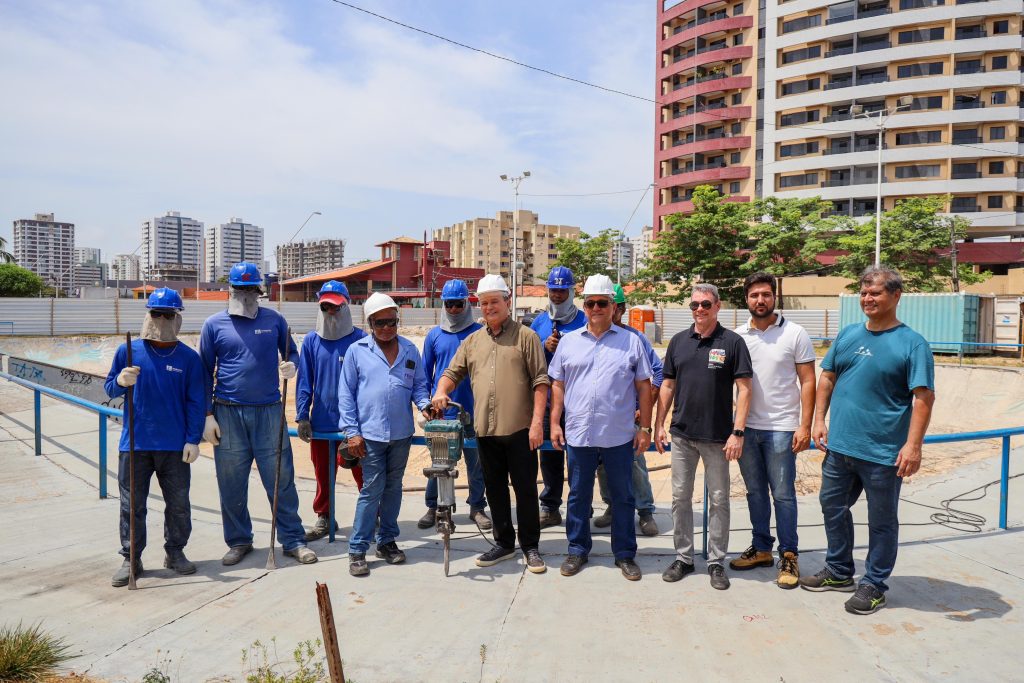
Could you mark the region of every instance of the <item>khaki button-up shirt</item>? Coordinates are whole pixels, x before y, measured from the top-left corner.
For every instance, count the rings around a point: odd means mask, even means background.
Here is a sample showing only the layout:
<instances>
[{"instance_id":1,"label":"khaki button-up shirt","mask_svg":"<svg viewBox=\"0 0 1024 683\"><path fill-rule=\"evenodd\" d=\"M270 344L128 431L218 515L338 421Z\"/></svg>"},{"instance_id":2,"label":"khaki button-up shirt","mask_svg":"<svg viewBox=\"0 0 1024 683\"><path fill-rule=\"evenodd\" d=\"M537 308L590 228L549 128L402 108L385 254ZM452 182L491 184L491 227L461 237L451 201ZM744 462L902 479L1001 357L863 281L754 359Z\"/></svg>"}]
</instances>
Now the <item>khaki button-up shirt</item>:
<instances>
[{"instance_id":1,"label":"khaki button-up shirt","mask_svg":"<svg viewBox=\"0 0 1024 683\"><path fill-rule=\"evenodd\" d=\"M541 339L532 330L509 318L495 336L487 326L470 335L462 342L444 375L457 384L468 376L474 397L474 427L478 436L506 436L528 428L531 424L533 409L533 390L539 385L550 385Z\"/></svg>"}]
</instances>

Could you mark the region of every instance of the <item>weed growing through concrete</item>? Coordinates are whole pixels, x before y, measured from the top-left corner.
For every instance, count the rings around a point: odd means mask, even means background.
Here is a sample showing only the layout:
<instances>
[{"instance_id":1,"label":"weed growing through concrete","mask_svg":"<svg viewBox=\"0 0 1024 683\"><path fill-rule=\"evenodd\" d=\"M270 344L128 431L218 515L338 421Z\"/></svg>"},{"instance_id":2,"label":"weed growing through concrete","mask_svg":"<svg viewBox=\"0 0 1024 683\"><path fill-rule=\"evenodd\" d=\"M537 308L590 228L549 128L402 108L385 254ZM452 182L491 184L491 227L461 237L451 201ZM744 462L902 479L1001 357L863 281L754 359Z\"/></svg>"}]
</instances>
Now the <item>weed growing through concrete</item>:
<instances>
[{"instance_id":1,"label":"weed growing through concrete","mask_svg":"<svg viewBox=\"0 0 1024 683\"><path fill-rule=\"evenodd\" d=\"M258 640L251 644L248 649L242 651L242 660L246 683L327 683L329 679L326 669L321 640L306 640L299 643L292 652L292 661L297 668L293 671L282 670L290 663L278 659L276 637L272 637L269 646Z\"/></svg>"},{"instance_id":2,"label":"weed growing through concrete","mask_svg":"<svg viewBox=\"0 0 1024 683\"><path fill-rule=\"evenodd\" d=\"M16 627L7 626L0 628L0 682L24 681L29 682L41 681L55 673L56 667L74 657L68 651L70 647L63 638L55 636L43 630L39 624L25 628L20 621Z\"/></svg>"}]
</instances>

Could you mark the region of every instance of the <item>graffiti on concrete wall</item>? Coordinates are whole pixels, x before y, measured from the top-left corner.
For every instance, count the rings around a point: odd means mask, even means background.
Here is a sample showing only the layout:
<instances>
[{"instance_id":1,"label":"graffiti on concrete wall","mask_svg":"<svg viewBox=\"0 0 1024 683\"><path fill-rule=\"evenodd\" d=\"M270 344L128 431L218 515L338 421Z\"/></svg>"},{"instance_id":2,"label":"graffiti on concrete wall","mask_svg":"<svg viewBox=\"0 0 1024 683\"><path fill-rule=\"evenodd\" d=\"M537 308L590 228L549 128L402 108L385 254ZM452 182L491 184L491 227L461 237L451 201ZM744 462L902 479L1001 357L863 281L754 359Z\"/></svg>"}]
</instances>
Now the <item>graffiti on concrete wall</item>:
<instances>
[{"instance_id":1,"label":"graffiti on concrete wall","mask_svg":"<svg viewBox=\"0 0 1024 683\"><path fill-rule=\"evenodd\" d=\"M105 377L42 362L8 355L7 362L8 373L16 377L70 394L92 402L119 410L123 408L124 397L110 398L106 393L104 386ZM119 418L110 418L119 422Z\"/></svg>"}]
</instances>

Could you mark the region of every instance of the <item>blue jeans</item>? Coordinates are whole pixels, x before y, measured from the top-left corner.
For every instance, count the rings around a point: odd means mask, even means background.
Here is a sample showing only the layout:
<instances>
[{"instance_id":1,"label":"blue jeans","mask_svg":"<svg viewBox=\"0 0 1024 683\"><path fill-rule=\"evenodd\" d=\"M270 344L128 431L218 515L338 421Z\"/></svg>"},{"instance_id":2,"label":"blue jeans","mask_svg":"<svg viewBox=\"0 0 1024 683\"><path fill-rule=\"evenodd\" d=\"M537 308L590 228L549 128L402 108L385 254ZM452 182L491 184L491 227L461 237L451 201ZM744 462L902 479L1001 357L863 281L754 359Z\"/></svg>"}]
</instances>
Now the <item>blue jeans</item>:
<instances>
[{"instance_id":1,"label":"blue jeans","mask_svg":"<svg viewBox=\"0 0 1024 683\"><path fill-rule=\"evenodd\" d=\"M854 537L854 524L850 509L859 498L862 491L866 493L868 512L868 551L862 583L869 583L884 593L888 588L884 581L892 574L898 550L898 505L902 479L896 475L896 466L883 465L827 450L822 467L822 483L819 498L821 504L828 545L826 565L837 578L852 578L856 572L853 559Z\"/></svg>"},{"instance_id":2,"label":"blue jeans","mask_svg":"<svg viewBox=\"0 0 1024 683\"><path fill-rule=\"evenodd\" d=\"M590 518L595 476L598 465L603 464L606 474L612 502L611 544L615 559L634 559L637 549L633 515L635 507L632 485L633 458L633 445L631 440L625 444L609 448L567 446L570 489L567 506L566 529L569 545L569 554L587 557L592 549Z\"/></svg>"},{"instance_id":3,"label":"blue jeans","mask_svg":"<svg viewBox=\"0 0 1024 683\"><path fill-rule=\"evenodd\" d=\"M653 515L656 509L646 461L645 454L634 454L634 461L632 471L632 484L636 509L640 516ZM600 493L602 500L606 506L611 506L611 497L608 489L606 472L603 465L599 465L597 473Z\"/></svg>"},{"instance_id":4,"label":"blue jeans","mask_svg":"<svg viewBox=\"0 0 1024 683\"><path fill-rule=\"evenodd\" d=\"M398 518L402 500L402 484L411 445L411 437L403 439L387 442L365 440L367 454L361 461L363 472L363 486L357 500L352 534L349 544L349 553L365 554L369 548L379 510L380 526L376 539L377 547L393 541L399 536Z\"/></svg>"},{"instance_id":5,"label":"blue jeans","mask_svg":"<svg viewBox=\"0 0 1024 683\"><path fill-rule=\"evenodd\" d=\"M216 472L220 497L225 542L230 547L253 544L252 524L248 508L248 485L253 462L255 462L269 502L272 507L277 463L277 449L281 431L287 427L282 422L281 403L259 406L230 405L214 402L214 415L221 429L220 444L214 447ZM293 457L288 436L284 434L278 494L277 536L284 549L291 550L305 545L303 528L298 512L298 497L294 481Z\"/></svg>"},{"instance_id":6,"label":"blue jeans","mask_svg":"<svg viewBox=\"0 0 1024 683\"><path fill-rule=\"evenodd\" d=\"M147 503L152 477L155 473L165 503L164 522L165 551L180 550L187 544L192 529L189 498L191 465L183 462L181 451L136 451L134 457L135 511L135 537L136 557L140 557L147 541L146 517L148 508ZM125 558L129 557L130 537L129 453L122 451L119 455L118 479L120 495L120 517L119 530L121 545L120 554Z\"/></svg>"},{"instance_id":7,"label":"blue jeans","mask_svg":"<svg viewBox=\"0 0 1024 683\"><path fill-rule=\"evenodd\" d=\"M485 495L484 479L477 448L464 446L463 452L469 492L467 502L471 511L482 510L487 506ZM428 478L426 486L425 498L426 506L431 509L436 509L437 505L438 488L437 479L433 478ZM466 439L477 437L471 425L464 430Z\"/></svg>"},{"instance_id":8,"label":"blue jeans","mask_svg":"<svg viewBox=\"0 0 1024 683\"><path fill-rule=\"evenodd\" d=\"M753 532L753 547L758 551L773 551L775 539L771 534L771 510L773 499L779 544L779 555L787 551L798 552L797 518L797 506L795 490L795 468L796 456L792 449L793 432L764 430L747 427L745 434L742 456L739 460L739 468L747 490L746 496Z\"/></svg>"}]
</instances>

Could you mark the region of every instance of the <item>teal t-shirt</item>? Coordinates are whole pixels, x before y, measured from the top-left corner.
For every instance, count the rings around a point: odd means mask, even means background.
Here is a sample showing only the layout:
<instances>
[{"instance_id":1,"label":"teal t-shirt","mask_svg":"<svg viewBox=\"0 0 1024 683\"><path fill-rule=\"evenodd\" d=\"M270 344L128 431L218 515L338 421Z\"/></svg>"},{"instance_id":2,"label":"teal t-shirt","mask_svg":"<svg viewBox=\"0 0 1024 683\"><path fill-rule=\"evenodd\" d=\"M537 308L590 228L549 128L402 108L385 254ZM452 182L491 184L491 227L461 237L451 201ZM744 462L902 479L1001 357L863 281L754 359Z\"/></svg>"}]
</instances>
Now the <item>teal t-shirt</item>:
<instances>
[{"instance_id":1,"label":"teal t-shirt","mask_svg":"<svg viewBox=\"0 0 1024 683\"><path fill-rule=\"evenodd\" d=\"M821 369L837 374L830 406L831 417L828 438L828 450L885 465L894 465L899 451L906 441L912 413L913 389L920 387L934 389L934 362L928 343L920 334L903 324L881 332L870 332L862 322L843 328L821 364Z\"/></svg>"}]
</instances>

